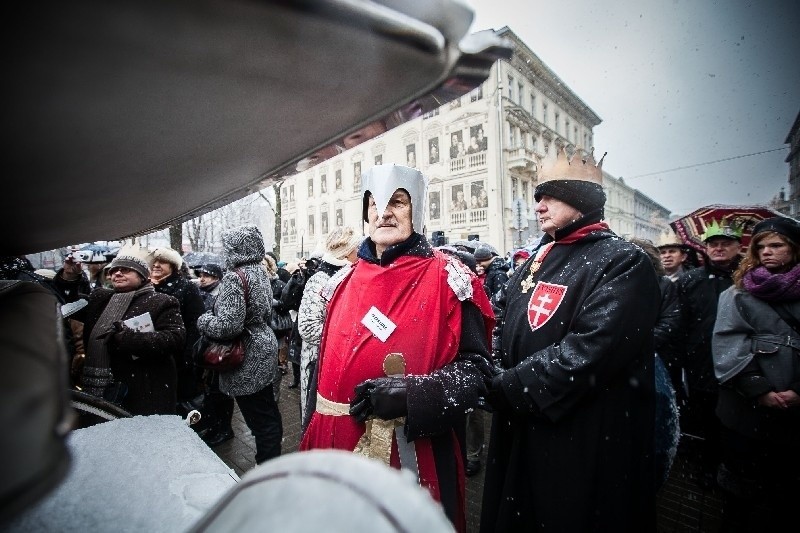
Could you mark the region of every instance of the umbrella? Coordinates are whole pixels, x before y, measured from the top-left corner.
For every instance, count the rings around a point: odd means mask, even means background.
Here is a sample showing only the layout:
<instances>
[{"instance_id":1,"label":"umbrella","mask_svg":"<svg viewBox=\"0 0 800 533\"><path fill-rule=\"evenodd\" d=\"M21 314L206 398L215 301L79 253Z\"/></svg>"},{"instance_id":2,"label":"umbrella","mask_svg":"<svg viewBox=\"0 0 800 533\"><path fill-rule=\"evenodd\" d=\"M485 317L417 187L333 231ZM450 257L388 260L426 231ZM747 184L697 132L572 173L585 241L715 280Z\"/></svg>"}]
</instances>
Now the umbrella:
<instances>
[{"instance_id":1,"label":"umbrella","mask_svg":"<svg viewBox=\"0 0 800 533\"><path fill-rule=\"evenodd\" d=\"M197 251L192 252L187 252L183 257L184 261L189 268L195 268L202 265L212 263L224 267L225 263L223 257L219 254L211 252Z\"/></svg>"},{"instance_id":2,"label":"umbrella","mask_svg":"<svg viewBox=\"0 0 800 533\"><path fill-rule=\"evenodd\" d=\"M496 255L499 255L497 249L493 246L489 244L482 241L476 240L468 240L462 239L449 243L450 246L461 246L467 249L468 252L473 253L477 248L482 246L487 247Z\"/></svg>"},{"instance_id":3,"label":"umbrella","mask_svg":"<svg viewBox=\"0 0 800 533\"><path fill-rule=\"evenodd\" d=\"M759 222L767 218L784 215L766 206L750 205L740 206L715 204L700 208L689 214L672 221L670 225L684 243L701 252L705 252L705 244L702 237L709 225L713 222L742 228L742 245L747 246L750 240L753 227Z\"/></svg>"},{"instance_id":4,"label":"umbrella","mask_svg":"<svg viewBox=\"0 0 800 533\"><path fill-rule=\"evenodd\" d=\"M88 263L102 263L109 262L119 249L118 245L113 246L107 243L91 243L80 245L75 253L80 259L82 261Z\"/></svg>"}]
</instances>

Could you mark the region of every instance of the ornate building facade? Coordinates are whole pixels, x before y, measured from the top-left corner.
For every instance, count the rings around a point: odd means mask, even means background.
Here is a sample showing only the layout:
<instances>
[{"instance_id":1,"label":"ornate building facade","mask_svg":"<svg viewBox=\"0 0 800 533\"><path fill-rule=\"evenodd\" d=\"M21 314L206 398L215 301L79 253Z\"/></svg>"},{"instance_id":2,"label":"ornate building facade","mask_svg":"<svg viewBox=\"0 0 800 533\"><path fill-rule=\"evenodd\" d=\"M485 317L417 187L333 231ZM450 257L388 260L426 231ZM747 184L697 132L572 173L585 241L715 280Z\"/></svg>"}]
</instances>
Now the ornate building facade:
<instances>
[{"instance_id":1,"label":"ornate building facade","mask_svg":"<svg viewBox=\"0 0 800 533\"><path fill-rule=\"evenodd\" d=\"M361 173L378 164L393 163L416 167L429 178L425 235L441 230L449 242L474 237L493 245L503 253L537 240L540 233L533 208L537 169L542 159L565 147L570 154L577 147L593 147L593 128L601 123L600 118L507 27L497 32L514 43L515 53L509 61L497 61L488 79L472 92L285 180L281 185L282 218L281 249L283 258L307 257L314 249L322 249L328 232L340 225L349 225L362 231L360 187ZM634 191L621 181L604 174L604 187L608 195L607 218L612 229L623 236L634 236L643 226L634 221L641 218L637 211ZM666 210L651 201L642 203L661 211Z\"/></svg>"}]
</instances>

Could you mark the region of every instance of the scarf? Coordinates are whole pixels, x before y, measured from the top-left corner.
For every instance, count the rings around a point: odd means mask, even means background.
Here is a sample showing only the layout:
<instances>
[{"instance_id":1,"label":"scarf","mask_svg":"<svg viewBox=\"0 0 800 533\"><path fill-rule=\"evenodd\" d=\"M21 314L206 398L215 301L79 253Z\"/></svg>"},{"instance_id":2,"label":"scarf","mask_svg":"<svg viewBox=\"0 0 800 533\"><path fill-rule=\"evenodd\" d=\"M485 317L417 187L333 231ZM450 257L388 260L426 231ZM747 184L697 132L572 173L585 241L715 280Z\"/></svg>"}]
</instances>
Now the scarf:
<instances>
[{"instance_id":1,"label":"scarf","mask_svg":"<svg viewBox=\"0 0 800 533\"><path fill-rule=\"evenodd\" d=\"M156 291L152 284L148 283L135 291L113 294L92 330L86 352L86 359L83 370L81 384L84 391L98 397L102 398L106 388L114 379L110 369L110 361L107 344L111 334L116 333L115 323L120 321L128 309L131 303L137 296Z\"/></svg>"},{"instance_id":2,"label":"scarf","mask_svg":"<svg viewBox=\"0 0 800 533\"><path fill-rule=\"evenodd\" d=\"M743 287L752 295L762 300L769 302L786 302L800 299L800 264L796 264L792 269L787 272L781 273L772 273L764 267L760 266L747 272L743 278Z\"/></svg>"}]
</instances>

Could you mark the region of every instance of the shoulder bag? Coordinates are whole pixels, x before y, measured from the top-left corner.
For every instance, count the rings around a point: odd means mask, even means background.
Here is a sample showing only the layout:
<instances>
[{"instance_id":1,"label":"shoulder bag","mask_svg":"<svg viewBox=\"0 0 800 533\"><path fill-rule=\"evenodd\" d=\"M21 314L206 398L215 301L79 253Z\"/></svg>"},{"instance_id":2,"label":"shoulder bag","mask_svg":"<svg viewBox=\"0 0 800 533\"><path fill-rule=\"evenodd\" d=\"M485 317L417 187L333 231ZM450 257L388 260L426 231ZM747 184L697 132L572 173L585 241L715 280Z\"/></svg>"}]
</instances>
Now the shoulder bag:
<instances>
[{"instance_id":1,"label":"shoulder bag","mask_svg":"<svg viewBox=\"0 0 800 533\"><path fill-rule=\"evenodd\" d=\"M194 345L195 361L200 367L219 372L231 371L241 366L245 355L245 349L244 336L247 330L243 330L236 338L228 342L209 339L203 334ZM246 278L242 271L238 269L235 271L242 281L244 293L245 311L247 306L249 289Z\"/></svg>"}]
</instances>

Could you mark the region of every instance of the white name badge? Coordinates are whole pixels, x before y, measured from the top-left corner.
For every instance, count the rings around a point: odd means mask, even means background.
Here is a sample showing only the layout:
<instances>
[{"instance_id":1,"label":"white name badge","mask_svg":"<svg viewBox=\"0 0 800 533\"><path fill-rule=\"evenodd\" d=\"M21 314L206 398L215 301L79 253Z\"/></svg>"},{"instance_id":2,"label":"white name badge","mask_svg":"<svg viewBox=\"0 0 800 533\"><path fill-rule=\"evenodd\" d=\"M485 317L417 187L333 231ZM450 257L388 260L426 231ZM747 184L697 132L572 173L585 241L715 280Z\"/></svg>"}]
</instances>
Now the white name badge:
<instances>
[{"instance_id":1,"label":"white name badge","mask_svg":"<svg viewBox=\"0 0 800 533\"><path fill-rule=\"evenodd\" d=\"M384 343L396 328L396 325L375 307L373 305L360 322L365 326L378 338Z\"/></svg>"}]
</instances>

